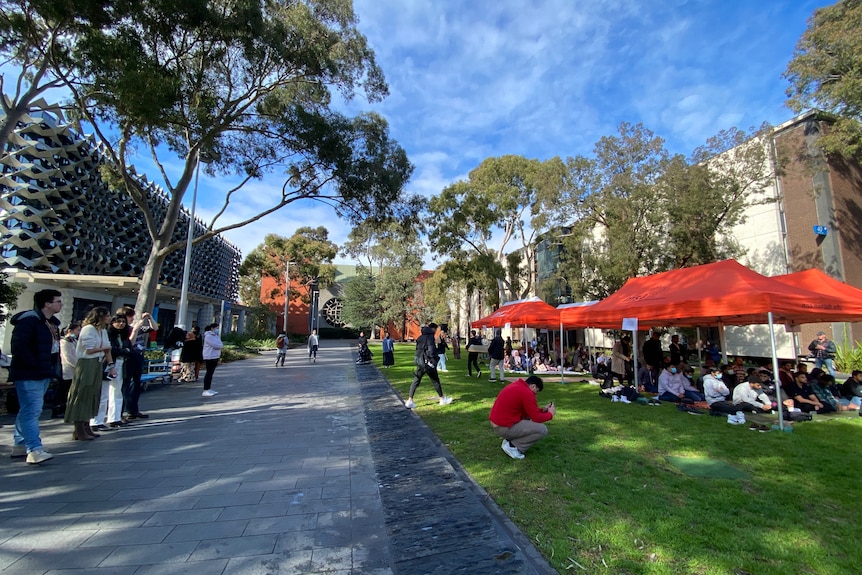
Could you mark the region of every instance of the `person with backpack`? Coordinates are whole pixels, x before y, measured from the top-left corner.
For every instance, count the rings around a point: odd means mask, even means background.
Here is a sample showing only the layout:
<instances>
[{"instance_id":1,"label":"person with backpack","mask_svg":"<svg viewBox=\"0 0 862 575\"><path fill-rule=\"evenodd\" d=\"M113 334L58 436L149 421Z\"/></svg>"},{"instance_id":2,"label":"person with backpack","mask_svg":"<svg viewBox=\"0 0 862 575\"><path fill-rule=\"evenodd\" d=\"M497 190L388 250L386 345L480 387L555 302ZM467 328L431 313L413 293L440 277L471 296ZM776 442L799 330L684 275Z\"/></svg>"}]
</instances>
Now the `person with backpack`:
<instances>
[{"instance_id":1,"label":"person with backpack","mask_svg":"<svg viewBox=\"0 0 862 575\"><path fill-rule=\"evenodd\" d=\"M319 345L319 340L316 329L313 329L309 337L307 342L309 357L309 361L316 363L316 357Z\"/></svg>"},{"instance_id":2,"label":"person with backpack","mask_svg":"<svg viewBox=\"0 0 862 575\"><path fill-rule=\"evenodd\" d=\"M286 358L287 344L286 336L285 332L280 332L276 338L276 342L277 354L275 362L275 366L284 366L285 358Z\"/></svg>"},{"instance_id":3,"label":"person with backpack","mask_svg":"<svg viewBox=\"0 0 862 575\"><path fill-rule=\"evenodd\" d=\"M412 409L416 407L414 396L423 376L427 374L431 380L439 397L439 405L449 405L453 399L444 395L437 371L437 366L439 359L435 337L438 325L431 323L427 326L422 328L420 336L417 340L414 360L416 367L413 381L411 385L408 399L404 402L405 408Z\"/></svg>"},{"instance_id":4,"label":"person with backpack","mask_svg":"<svg viewBox=\"0 0 862 575\"><path fill-rule=\"evenodd\" d=\"M495 330L495 334L488 348L488 354L490 358L490 371L489 382L495 382L495 369L499 376L499 383L505 383L504 370L505 345L499 330Z\"/></svg>"}]
</instances>

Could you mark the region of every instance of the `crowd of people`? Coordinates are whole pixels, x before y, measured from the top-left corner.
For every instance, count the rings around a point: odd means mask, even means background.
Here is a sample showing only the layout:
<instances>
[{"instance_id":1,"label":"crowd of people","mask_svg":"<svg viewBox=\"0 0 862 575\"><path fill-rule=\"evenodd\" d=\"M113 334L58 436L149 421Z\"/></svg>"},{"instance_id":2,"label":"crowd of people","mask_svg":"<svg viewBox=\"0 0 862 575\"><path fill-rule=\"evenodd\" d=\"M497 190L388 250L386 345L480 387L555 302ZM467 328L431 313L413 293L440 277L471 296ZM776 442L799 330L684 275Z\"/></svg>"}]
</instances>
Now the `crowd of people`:
<instances>
[{"instance_id":1,"label":"crowd of people","mask_svg":"<svg viewBox=\"0 0 862 575\"><path fill-rule=\"evenodd\" d=\"M128 425L132 420L149 418L139 407L145 359L144 352L159 325L147 311L137 316L134 308L122 307L113 313L103 306L92 307L81 322L72 321L62 331L59 316L63 308L62 293L56 290L46 289L34 294L34 309L17 313L9 320L12 327L10 380L14 383L19 405L13 436L12 458L25 457L27 463L38 464L54 458L42 445L39 428L39 420L48 388L56 381L50 392L52 414L73 426L72 439L79 441L93 441L105 431ZM186 332L179 325L175 339L182 348L180 359L183 365L179 381L197 381L202 362L207 366L202 396L207 397L217 394L211 387L212 377L223 346L219 334L218 323L207 326L202 339L196 327Z\"/></svg>"}]
</instances>

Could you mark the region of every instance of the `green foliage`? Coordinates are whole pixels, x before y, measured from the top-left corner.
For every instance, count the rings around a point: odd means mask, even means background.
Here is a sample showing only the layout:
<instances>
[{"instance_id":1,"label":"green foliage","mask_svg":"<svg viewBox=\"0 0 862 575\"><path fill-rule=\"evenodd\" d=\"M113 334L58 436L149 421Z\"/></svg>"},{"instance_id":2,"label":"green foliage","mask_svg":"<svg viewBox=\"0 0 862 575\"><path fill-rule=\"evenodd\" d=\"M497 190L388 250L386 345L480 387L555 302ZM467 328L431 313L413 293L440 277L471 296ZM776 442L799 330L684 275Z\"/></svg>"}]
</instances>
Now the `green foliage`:
<instances>
[{"instance_id":1,"label":"green foliage","mask_svg":"<svg viewBox=\"0 0 862 575\"><path fill-rule=\"evenodd\" d=\"M851 343L846 324L844 325L844 340L840 345L836 343L836 354L834 360L836 370L848 374L855 370L862 370L862 345L857 341Z\"/></svg>"},{"instance_id":2,"label":"green foliage","mask_svg":"<svg viewBox=\"0 0 862 575\"><path fill-rule=\"evenodd\" d=\"M787 90L788 104L794 111L799 112L807 108L817 108L834 114L836 122L830 131L818 140L818 145L822 146L826 151L862 161L862 128L859 123L862 118L862 42L859 31L862 27L862 3L857 0L841 0L832 5L816 9L809 20L808 27L797 44L793 59L789 62L784 77L791 83Z\"/></svg>"},{"instance_id":3,"label":"green foliage","mask_svg":"<svg viewBox=\"0 0 862 575\"><path fill-rule=\"evenodd\" d=\"M240 267L240 273L244 297L253 298L251 302L261 302L261 281L264 276L276 280L276 286L271 293L265 294L265 299L271 299L285 295L285 272L288 271L291 282L290 300L299 299L307 304L311 302L310 295L314 283L320 288L326 288L334 282L336 269L332 262L337 254L338 247L328 239L328 231L323 225L316 228L301 227L289 238L275 234L267 234L263 242L248 254Z\"/></svg>"},{"instance_id":4,"label":"green foliage","mask_svg":"<svg viewBox=\"0 0 862 575\"><path fill-rule=\"evenodd\" d=\"M348 279L344 284L342 318L346 323L357 329L381 325L383 312L381 302L377 294L376 282L368 270L360 266L359 273L353 277Z\"/></svg>"},{"instance_id":5,"label":"green foliage","mask_svg":"<svg viewBox=\"0 0 862 575\"><path fill-rule=\"evenodd\" d=\"M399 215L409 208L401 205L401 192L413 169L403 149L389 135L387 122L374 112L347 117L331 109L331 89L350 100L359 91L372 103L387 96L387 85L364 36L359 32L351 1L317 0L310 2L216 2L207 0L102 2L109 9L97 10L101 3L84 0L76 3L4 1L4 15L31 24L26 33L0 42L5 54L23 67L28 63L16 54L48 54L48 69L69 89L76 116L92 131L107 155L117 190L128 194L141 210L151 244L136 307L151 309L165 256L184 246L184 242L171 243L184 197L201 160L210 174L233 178L224 188L224 202L196 243L224 231L240 227L301 199L311 199L331 205L351 222ZM137 149L149 151L161 173L169 203L165 212L153 212L129 164ZM260 211L233 223L219 223L231 203L242 202L247 182L271 172L285 174L282 189L268 196L257 195L252 202ZM71 10L75 4L102 16L95 26L85 17L73 21L80 24L57 31L50 28L60 8ZM65 50L53 50L60 39Z\"/></svg>"},{"instance_id":6,"label":"green foliage","mask_svg":"<svg viewBox=\"0 0 862 575\"><path fill-rule=\"evenodd\" d=\"M735 573L767 573L777 575L856 573L862 560L862 550L857 544L862 534L856 506L847 504L847 494L858 492L862 484L853 464L862 434L862 417L816 416L814 421L795 425L793 432L752 433L747 425L731 426L721 418L687 415L668 403L659 406L623 405L598 397L597 387L576 380L560 385L558 376L547 375L538 403L555 402L558 415L548 424L549 434L533 446L523 461L512 461L500 450L501 441L490 429L487 417L500 386L467 378L465 353L460 360L448 359L448 373L440 374L444 392L456 401L442 408L430 383L424 380L415 395L418 415L559 573L624 573L682 575L725 575ZM745 479L689 477L668 462L669 457L708 457L743 472ZM401 396L406 398L412 378L414 345L395 345L395 367L382 372ZM375 362L381 362L379 347L373 350Z\"/></svg>"},{"instance_id":7,"label":"green foliage","mask_svg":"<svg viewBox=\"0 0 862 575\"><path fill-rule=\"evenodd\" d=\"M543 162L512 155L495 158L488 158L470 173L467 181L460 181L447 187L429 202L429 218L437 224L428 231L433 251L440 255L461 263L465 276L486 274L499 282L497 299L519 299L530 293L535 285L535 236L547 222L542 207L550 200L563 173L562 163L556 159ZM516 241L524 263L523 267L502 266L503 256ZM500 242L490 243L492 237Z\"/></svg>"},{"instance_id":8,"label":"green foliage","mask_svg":"<svg viewBox=\"0 0 862 575\"><path fill-rule=\"evenodd\" d=\"M564 248L561 258L561 271L575 295L599 300L616 291L630 278L724 259L738 254L739 249L733 237L723 235L723 231L743 222L746 207L771 201L764 195L772 174L766 148L758 137L764 127L747 133L736 129L721 132L695 151L690 159L668 155L663 140L641 125L622 123L617 136L604 137L595 145L593 158L580 157L567 159L569 175L555 202L557 208L548 210L550 221L571 231L563 237Z\"/></svg>"},{"instance_id":9,"label":"green foliage","mask_svg":"<svg viewBox=\"0 0 862 575\"><path fill-rule=\"evenodd\" d=\"M23 285L9 282L7 273L0 271L0 326L4 323L12 310L16 309L18 298L25 288Z\"/></svg>"}]
</instances>

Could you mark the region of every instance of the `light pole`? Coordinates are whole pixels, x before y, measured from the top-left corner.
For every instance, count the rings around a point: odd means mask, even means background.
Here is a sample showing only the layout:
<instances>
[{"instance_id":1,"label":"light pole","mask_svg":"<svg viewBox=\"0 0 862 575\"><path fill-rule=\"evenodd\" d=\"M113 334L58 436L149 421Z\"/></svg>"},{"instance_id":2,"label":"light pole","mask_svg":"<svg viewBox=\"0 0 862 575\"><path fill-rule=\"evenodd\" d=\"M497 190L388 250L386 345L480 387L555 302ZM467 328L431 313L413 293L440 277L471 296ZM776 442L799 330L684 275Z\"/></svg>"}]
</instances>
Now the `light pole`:
<instances>
[{"instance_id":1,"label":"light pole","mask_svg":"<svg viewBox=\"0 0 862 575\"><path fill-rule=\"evenodd\" d=\"M198 186L198 181L200 161L200 157L198 157L195 169L195 179L193 189L193 195L187 237L180 301L177 317L177 324L186 326L186 317L188 309L188 294L190 275L190 268L194 235L196 199Z\"/></svg>"},{"instance_id":2,"label":"light pole","mask_svg":"<svg viewBox=\"0 0 862 575\"><path fill-rule=\"evenodd\" d=\"M289 269L290 265L295 264L295 262L289 261L286 262L285 279L286 284L285 293L284 315L283 326L283 330L289 340L288 327L289 308L290 292L290 284Z\"/></svg>"}]
</instances>

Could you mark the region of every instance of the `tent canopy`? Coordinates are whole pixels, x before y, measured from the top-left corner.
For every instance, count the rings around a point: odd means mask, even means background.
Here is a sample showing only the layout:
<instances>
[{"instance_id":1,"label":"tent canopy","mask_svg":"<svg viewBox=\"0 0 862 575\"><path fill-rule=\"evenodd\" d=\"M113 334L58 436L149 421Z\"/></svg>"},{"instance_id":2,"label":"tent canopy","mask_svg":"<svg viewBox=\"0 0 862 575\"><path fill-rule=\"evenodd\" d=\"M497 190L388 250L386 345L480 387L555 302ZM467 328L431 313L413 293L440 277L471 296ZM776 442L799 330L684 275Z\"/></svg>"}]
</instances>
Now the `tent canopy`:
<instances>
[{"instance_id":1,"label":"tent canopy","mask_svg":"<svg viewBox=\"0 0 862 575\"><path fill-rule=\"evenodd\" d=\"M829 295L769 278L751 270L732 259L719 262L629 279L621 289L593 306L565 309L559 313L564 326L577 327L585 326L620 329L623 318L638 318L640 325L671 325L680 326L768 324L768 314L772 311L774 323L794 324L862 319L862 299L836 293Z\"/></svg>"},{"instance_id":2,"label":"tent canopy","mask_svg":"<svg viewBox=\"0 0 862 575\"><path fill-rule=\"evenodd\" d=\"M807 270L773 277L772 279L793 287L804 289L845 301L862 301L862 290L834 278L818 269Z\"/></svg>"},{"instance_id":3,"label":"tent canopy","mask_svg":"<svg viewBox=\"0 0 862 575\"><path fill-rule=\"evenodd\" d=\"M537 297L525 300L518 300L504 304L493 313L472 323L471 326L475 328L496 327L504 327L507 323L515 326L548 327L560 327L560 311Z\"/></svg>"}]
</instances>

